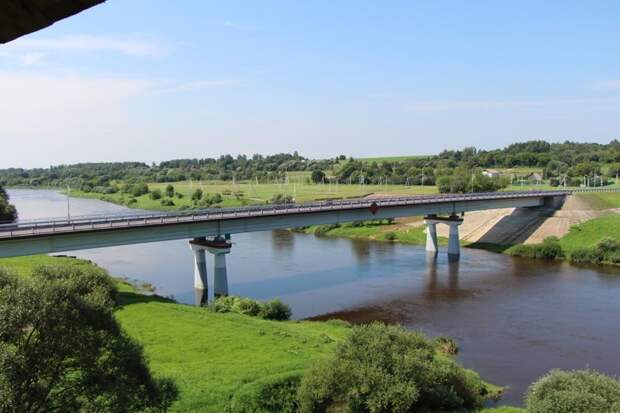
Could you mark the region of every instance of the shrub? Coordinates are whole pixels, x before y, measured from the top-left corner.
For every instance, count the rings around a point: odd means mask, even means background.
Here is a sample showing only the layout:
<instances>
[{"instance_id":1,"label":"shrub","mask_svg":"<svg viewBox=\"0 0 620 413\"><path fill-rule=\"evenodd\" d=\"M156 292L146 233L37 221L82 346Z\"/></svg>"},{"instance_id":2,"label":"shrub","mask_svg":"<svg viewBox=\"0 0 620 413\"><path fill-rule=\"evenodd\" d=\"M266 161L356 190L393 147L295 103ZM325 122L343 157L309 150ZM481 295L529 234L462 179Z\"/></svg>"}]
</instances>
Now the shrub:
<instances>
[{"instance_id":1,"label":"shrub","mask_svg":"<svg viewBox=\"0 0 620 413\"><path fill-rule=\"evenodd\" d=\"M233 311L238 313L256 317L260 314L261 310L261 305L258 301L247 298L238 298L233 305Z\"/></svg>"},{"instance_id":2,"label":"shrub","mask_svg":"<svg viewBox=\"0 0 620 413\"><path fill-rule=\"evenodd\" d=\"M165 189L165 193L167 197L171 198L173 197L175 193L174 186L170 184L168 184Z\"/></svg>"},{"instance_id":3,"label":"shrub","mask_svg":"<svg viewBox=\"0 0 620 413\"><path fill-rule=\"evenodd\" d=\"M184 195L182 193L176 192L175 195L178 199L180 199L184 198Z\"/></svg>"},{"instance_id":4,"label":"shrub","mask_svg":"<svg viewBox=\"0 0 620 413\"><path fill-rule=\"evenodd\" d=\"M154 200L158 200L162 198L162 194L161 191L162 190L156 189L150 192L150 199Z\"/></svg>"},{"instance_id":5,"label":"shrub","mask_svg":"<svg viewBox=\"0 0 620 413\"><path fill-rule=\"evenodd\" d=\"M269 202L269 203L274 204L284 204L293 203L294 201L293 197L289 195L277 194L273 196Z\"/></svg>"},{"instance_id":6,"label":"shrub","mask_svg":"<svg viewBox=\"0 0 620 413\"><path fill-rule=\"evenodd\" d=\"M594 261L594 250L587 248L575 248L571 253L569 259L571 262L578 263L589 263Z\"/></svg>"},{"instance_id":7,"label":"shrub","mask_svg":"<svg viewBox=\"0 0 620 413\"><path fill-rule=\"evenodd\" d=\"M339 227L339 224L328 224L324 225L320 225L316 227L313 234L319 236L327 234L330 231Z\"/></svg>"},{"instance_id":8,"label":"shrub","mask_svg":"<svg viewBox=\"0 0 620 413\"><path fill-rule=\"evenodd\" d=\"M384 234L384 238L389 241L393 241L396 240L397 236L398 235L394 232L389 231L391 232L387 232Z\"/></svg>"},{"instance_id":9,"label":"shrub","mask_svg":"<svg viewBox=\"0 0 620 413\"><path fill-rule=\"evenodd\" d=\"M281 321L290 319L292 313L290 307L276 298L270 301L263 303L260 310L259 315L262 318L272 320L279 320Z\"/></svg>"},{"instance_id":10,"label":"shrub","mask_svg":"<svg viewBox=\"0 0 620 413\"><path fill-rule=\"evenodd\" d=\"M291 314L291 310L289 306L283 303L277 298L267 302L262 302L248 298L233 296L226 296L217 298L212 302L208 306L211 311L219 313L225 313L230 312L258 317L265 319L282 321L290 319Z\"/></svg>"},{"instance_id":11,"label":"shrub","mask_svg":"<svg viewBox=\"0 0 620 413\"><path fill-rule=\"evenodd\" d=\"M203 196L203 192L202 189L198 188L192 194L191 198L193 201L197 201L201 200Z\"/></svg>"},{"instance_id":12,"label":"shrub","mask_svg":"<svg viewBox=\"0 0 620 413\"><path fill-rule=\"evenodd\" d=\"M557 237L552 236L544 239L542 243L538 244L519 244L512 247L507 250L510 255L519 256L530 258L543 259L554 259L563 257L564 255L562 248Z\"/></svg>"},{"instance_id":13,"label":"shrub","mask_svg":"<svg viewBox=\"0 0 620 413\"><path fill-rule=\"evenodd\" d=\"M175 204L173 200L171 199L162 199L161 201L161 205L164 206L174 206Z\"/></svg>"},{"instance_id":14,"label":"shrub","mask_svg":"<svg viewBox=\"0 0 620 413\"><path fill-rule=\"evenodd\" d=\"M453 338L445 336L438 336L433 339L433 343L434 342L438 351L444 354L452 356L458 354L459 349L457 343Z\"/></svg>"},{"instance_id":15,"label":"shrub","mask_svg":"<svg viewBox=\"0 0 620 413\"><path fill-rule=\"evenodd\" d=\"M274 412L289 413L295 413L299 411L296 394L304 372L299 370L298 371L288 372L262 378L244 386L234 395L228 408L226 413L270 413Z\"/></svg>"},{"instance_id":16,"label":"shrub","mask_svg":"<svg viewBox=\"0 0 620 413\"><path fill-rule=\"evenodd\" d=\"M376 413L426 411L451 411L477 408L481 406L486 390L483 383L475 373L467 371L451 359L438 355L434 344L421 333L407 331L403 328L375 323L370 325L354 327L343 343L338 344L333 355L318 362L305 374L299 388L300 412L318 412L329 411L337 407L339 411Z\"/></svg>"},{"instance_id":17,"label":"shrub","mask_svg":"<svg viewBox=\"0 0 620 413\"><path fill-rule=\"evenodd\" d=\"M563 412L580 413L613 412L620 411L620 381L591 370L564 371L558 370L553 370L531 385L526 394L526 405L529 413L550 413Z\"/></svg>"}]
</instances>

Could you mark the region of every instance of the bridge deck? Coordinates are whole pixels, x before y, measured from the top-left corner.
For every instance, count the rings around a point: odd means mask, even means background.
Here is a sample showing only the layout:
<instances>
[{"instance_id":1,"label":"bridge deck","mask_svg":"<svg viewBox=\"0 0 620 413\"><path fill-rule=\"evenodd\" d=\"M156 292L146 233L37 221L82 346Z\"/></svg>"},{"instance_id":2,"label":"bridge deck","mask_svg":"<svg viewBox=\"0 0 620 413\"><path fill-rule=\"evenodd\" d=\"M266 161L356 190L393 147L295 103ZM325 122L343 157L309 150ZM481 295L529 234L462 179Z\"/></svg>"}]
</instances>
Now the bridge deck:
<instances>
[{"instance_id":1,"label":"bridge deck","mask_svg":"<svg viewBox=\"0 0 620 413\"><path fill-rule=\"evenodd\" d=\"M370 198L343 200L325 201L297 204L262 205L239 208L218 208L167 213L136 213L108 216L97 215L37 220L21 220L16 223L0 225L0 247L2 241L54 236L64 234L118 231L134 228L154 227L228 220L307 214L313 214L319 212L369 209L374 202L379 209L429 204L441 204L452 203L456 205L463 202L480 201L517 200L522 198L563 196L571 193L571 191L520 191L518 192L505 192L414 196L368 199Z\"/></svg>"}]
</instances>

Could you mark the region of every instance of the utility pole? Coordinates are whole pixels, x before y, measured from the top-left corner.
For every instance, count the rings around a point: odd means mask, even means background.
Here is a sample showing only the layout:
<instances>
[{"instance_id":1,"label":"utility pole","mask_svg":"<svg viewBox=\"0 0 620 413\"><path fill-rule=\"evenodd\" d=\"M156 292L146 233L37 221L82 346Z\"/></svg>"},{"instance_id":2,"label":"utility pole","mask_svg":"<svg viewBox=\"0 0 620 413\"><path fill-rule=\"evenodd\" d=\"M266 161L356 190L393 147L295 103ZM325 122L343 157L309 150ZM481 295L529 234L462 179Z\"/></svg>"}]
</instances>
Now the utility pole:
<instances>
[{"instance_id":1,"label":"utility pole","mask_svg":"<svg viewBox=\"0 0 620 413\"><path fill-rule=\"evenodd\" d=\"M71 186L67 185L67 220L69 221L71 220L70 209L70 187Z\"/></svg>"}]
</instances>

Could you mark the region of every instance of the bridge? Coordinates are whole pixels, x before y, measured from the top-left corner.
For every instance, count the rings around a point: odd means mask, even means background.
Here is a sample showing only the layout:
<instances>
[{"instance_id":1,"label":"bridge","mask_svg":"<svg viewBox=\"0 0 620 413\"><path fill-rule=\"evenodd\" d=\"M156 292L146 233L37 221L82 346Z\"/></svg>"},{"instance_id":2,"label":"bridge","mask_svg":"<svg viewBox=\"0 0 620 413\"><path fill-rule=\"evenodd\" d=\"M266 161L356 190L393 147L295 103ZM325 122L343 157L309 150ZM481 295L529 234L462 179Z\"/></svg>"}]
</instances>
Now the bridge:
<instances>
[{"instance_id":1,"label":"bridge","mask_svg":"<svg viewBox=\"0 0 620 413\"><path fill-rule=\"evenodd\" d=\"M216 208L168 213L136 213L108 216L101 215L39 220L21 220L16 223L0 225L0 257L19 256L182 239L189 239L194 256L195 271L194 286L198 289L207 289L206 250L214 255L214 291L216 295L227 295L226 256L231 251L230 234L319 225L415 216L424 216L427 227L426 250L431 253L438 253L436 224L450 225L449 239L447 252L450 259L458 259L460 252L458 227L462 222L461 216L466 212L490 209L524 207L558 207L572 191L558 190L554 191L527 191L390 197L372 199L366 198L302 203L265 205L236 208Z\"/></svg>"}]
</instances>

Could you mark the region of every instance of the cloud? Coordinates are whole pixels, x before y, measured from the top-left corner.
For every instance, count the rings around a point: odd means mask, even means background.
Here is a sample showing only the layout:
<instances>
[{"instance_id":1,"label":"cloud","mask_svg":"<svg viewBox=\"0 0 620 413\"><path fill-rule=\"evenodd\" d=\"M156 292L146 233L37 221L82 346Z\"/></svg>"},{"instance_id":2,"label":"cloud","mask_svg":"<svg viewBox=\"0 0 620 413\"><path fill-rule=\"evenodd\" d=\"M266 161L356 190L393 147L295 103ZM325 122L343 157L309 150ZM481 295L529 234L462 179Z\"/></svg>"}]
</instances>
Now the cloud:
<instances>
[{"instance_id":1,"label":"cloud","mask_svg":"<svg viewBox=\"0 0 620 413\"><path fill-rule=\"evenodd\" d=\"M594 87L597 89L601 90L616 91L620 91L620 79L607 79L609 80L605 80L594 83Z\"/></svg>"},{"instance_id":2,"label":"cloud","mask_svg":"<svg viewBox=\"0 0 620 413\"><path fill-rule=\"evenodd\" d=\"M414 102L404 106L405 112L428 113L435 113L457 111L470 111L509 110L518 110L539 109L549 107L584 106L607 105L617 105L620 100L615 98L595 98L550 99L532 100L449 100L424 101Z\"/></svg>"},{"instance_id":3,"label":"cloud","mask_svg":"<svg viewBox=\"0 0 620 413\"><path fill-rule=\"evenodd\" d=\"M228 20L217 20L213 21L214 26L215 25L233 29L235 30L244 31L253 31L257 29L253 26L241 24Z\"/></svg>"},{"instance_id":4,"label":"cloud","mask_svg":"<svg viewBox=\"0 0 620 413\"><path fill-rule=\"evenodd\" d=\"M5 53L29 53L36 52L40 53L61 51L66 52L91 52L110 51L130 56L147 57L160 57L168 54L168 46L160 41L134 36L111 37L107 36L77 35L69 35L55 38L45 38L41 39L25 37L18 39L7 45L4 51Z\"/></svg>"},{"instance_id":5,"label":"cloud","mask_svg":"<svg viewBox=\"0 0 620 413\"><path fill-rule=\"evenodd\" d=\"M231 80L225 79L223 80L201 80L182 82L177 82L173 81L169 82L164 82L167 84L160 87L155 91L160 93L177 92L181 92L198 90L219 87L227 86L236 85L241 82L237 80Z\"/></svg>"}]
</instances>

